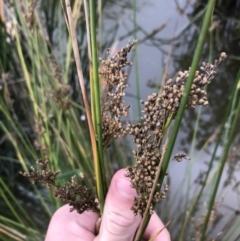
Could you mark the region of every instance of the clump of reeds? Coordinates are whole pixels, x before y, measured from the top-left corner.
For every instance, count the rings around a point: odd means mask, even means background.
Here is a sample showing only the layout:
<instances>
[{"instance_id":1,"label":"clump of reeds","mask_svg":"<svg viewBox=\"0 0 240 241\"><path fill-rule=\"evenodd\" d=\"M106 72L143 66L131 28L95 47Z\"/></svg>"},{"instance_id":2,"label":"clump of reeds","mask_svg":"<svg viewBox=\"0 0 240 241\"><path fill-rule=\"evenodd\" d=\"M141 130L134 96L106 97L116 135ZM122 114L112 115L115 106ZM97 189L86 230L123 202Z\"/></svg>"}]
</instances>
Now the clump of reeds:
<instances>
[{"instance_id":1,"label":"clump of reeds","mask_svg":"<svg viewBox=\"0 0 240 241\"><path fill-rule=\"evenodd\" d=\"M129 122L123 124L121 117L127 117L130 106L125 104L123 99L127 86L126 81L128 76L124 68L133 64L127 60L127 56L137 42L133 41L128 44L114 55L105 60L100 59L102 66L100 73L106 81L107 89L107 94L102 107L102 125L103 149L109 146L113 138L118 138L127 135L131 135L136 147L133 152L136 162L133 166L126 167L127 171L126 176L131 179L131 185L137 192L132 209L135 214L143 215L147 207L150 198L151 202L148 212L152 215L154 206L160 199L164 199L169 188L167 184L164 185L163 190L157 190L159 185L157 183L161 166L159 164L162 159L164 154L162 141L167 129L177 113L185 88L185 84L190 71L179 72L176 78L167 80L162 92L158 93L154 93L148 97L146 101L140 101L143 105L143 113L142 121L134 124ZM71 181L62 187L56 186L55 179L59 171L53 172L47 169L47 161L41 159L37 161L41 168L41 172L37 171L33 168L30 174L21 173L34 181L38 180L46 184L57 198L68 203L72 206L72 210L76 209L80 213L88 210L99 211L95 197L89 189L76 183L73 176ZM222 53L219 59L215 60L214 64L202 63L200 70L196 72L186 106L186 108L194 108L198 105L208 105L207 92L203 89L205 85L209 84L216 74L216 67L226 58L226 54ZM186 154L177 154L174 158L179 161L186 157ZM154 193L152 199L150 193ZM109 49L106 54L110 55Z\"/></svg>"}]
</instances>

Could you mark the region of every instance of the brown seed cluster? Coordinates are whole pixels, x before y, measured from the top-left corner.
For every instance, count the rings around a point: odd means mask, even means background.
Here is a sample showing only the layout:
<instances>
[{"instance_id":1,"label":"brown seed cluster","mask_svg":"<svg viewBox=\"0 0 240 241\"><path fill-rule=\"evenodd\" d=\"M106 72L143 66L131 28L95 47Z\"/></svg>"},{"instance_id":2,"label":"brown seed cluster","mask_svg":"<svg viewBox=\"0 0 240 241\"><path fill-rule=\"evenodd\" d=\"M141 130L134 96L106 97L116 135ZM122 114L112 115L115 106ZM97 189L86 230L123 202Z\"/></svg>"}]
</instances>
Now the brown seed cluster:
<instances>
[{"instance_id":1,"label":"brown seed cluster","mask_svg":"<svg viewBox=\"0 0 240 241\"><path fill-rule=\"evenodd\" d=\"M25 6L24 2L21 2L21 9L23 14L23 18L24 17L27 24L28 29L31 31L33 31L34 26L36 21L34 14L34 11L37 5L38 1L36 0L35 1L31 1L31 4L29 6Z\"/></svg>"},{"instance_id":2,"label":"brown seed cluster","mask_svg":"<svg viewBox=\"0 0 240 241\"><path fill-rule=\"evenodd\" d=\"M143 105L143 113L142 121L135 124L127 123L125 127L122 123L121 117L128 116L129 106L126 106L123 98L125 95L125 89L128 85L125 83L128 76L124 68L133 64L127 60L127 56L137 42L133 41L128 44L114 55L110 58L110 50L107 51L108 59L104 60L100 59L102 65L100 73L106 82L107 88L107 92L102 109L102 120L103 148L108 147L112 139L124 136L127 134L131 135L136 146L133 152L136 162L134 166L127 167L127 172L126 176L131 179L131 186L136 189L137 197L135 197L132 209L135 214L143 215L150 197L150 193L154 191L154 195L150 206L149 213L153 214L154 205L161 199L165 199L168 189L168 184L164 185L162 190L153 190L153 187L162 156L161 144L165 133L171 121L176 114L182 97L184 92L186 81L189 75L189 71L179 72L175 79L169 79L166 83L161 93L154 93L148 97L146 101L140 101ZM58 187L55 183L55 179L60 171L53 172L47 169L48 160L40 159L37 161L41 168L40 172L33 168L29 174L25 173L20 173L34 181L39 180L45 184L53 193L59 199L67 202L72 206L72 210L76 210L81 213L87 210L99 211L97 202L95 198L87 187L77 184L72 176L72 180L62 187ZM196 105L207 105L208 103L206 92L203 88L206 84L210 83L216 73L215 68L226 58L226 54L222 53L219 59L213 64L202 63L200 70L196 72L186 106L194 109ZM65 106L64 97L67 101L71 91L69 86L61 85L58 91L52 95L59 106ZM187 158L186 154L176 154L174 158L178 161ZM42 133L43 131L40 125L36 127L36 132ZM66 109L69 107L67 103Z\"/></svg>"},{"instance_id":3,"label":"brown seed cluster","mask_svg":"<svg viewBox=\"0 0 240 241\"><path fill-rule=\"evenodd\" d=\"M188 157L186 153L178 153L174 155L173 159L177 161L177 162L181 162L184 160L182 159L190 160L190 158Z\"/></svg>"},{"instance_id":4,"label":"brown seed cluster","mask_svg":"<svg viewBox=\"0 0 240 241\"><path fill-rule=\"evenodd\" d=\"M60 173L60 170L54 171L54 172L47 169L48 165L48 161L49 160L39 159L35 162L39 165L41 169L41 171L36 170L34 167L31 167L31 171L29 174L24 172L20 172L20 174L26 177L27 177L31 180L33 184L37 181L40 181L44 183L49 187L53 185L55 185L55 180L56 176Z\"/></svg>"},{"instance_id":5,"label":"brown seed cluster","mask_svg":"<svg viewBox=\"0 0 240 241\"><path fill-rule=\"evenodd\" d=\"M34 147L37 151L41 151L47 156L49 153L47 146L46 147L45 143L41 142L41 138L44 134L45 133L45 129L41 121L36 118L34 118L34 131L36 135L37 139L35 139L33 145L34 143Z\"/></svg>"},{"instance_id":6,"label":"brown seed cluster","mask_svg":"<svg viewBox=\"0 0 240 241\"><path fill-rule=\"evenodd\" d=\"M202 229L206 218L207 210L200 210L205 213L204 214L196 220L197 219L192 218L191 221L192 224L195 230L195 239L193 240L200 240L202 233ZM210 213L209 221L208 226L210 227L215 225L218 224L217 219L221 218L218 210L221 203L219 202L215 202ZM208 237L207 237L206 236L204 240L209 241L214 239Z\"/></svg>"},{"instance_id":7,"label":"brown seed cluster","mask_svg":"<svg viewBox=\"0 0 240 241\"><path fill-rule=\"evenodd\" d=\"M68 204L73 207L69 210L71 211L75 210L80 214L84 212L84 211L88 211L99 212L98 204L96 201L96 199L92 194L91 190L86 187L87 186L80 185L75 182L75 176L71 177L71 182L68 182L62 187L57 188L53 193L55 197L64 202L68 203Z\"/></svg>"},{"instance_id":8,"label":"brown seed cluster","mask_svg":"<svg viewBox=\"0 0 240 241\"><path fill-rule=\"evenodd\" d=\"M126 106L123 98L125 95L125 89L128 85L125 83L128 76L127 72L123 68L127 66L132 66L132 62L127 61L127 56L136 43L136 41L132 41L134 42L129 42L129 44L117 52L114 56L110 57L106 60L100 59L101 65L101 70L99 73L103 77L106 82L107 86L107 94L106 99L103 106L102 113L102 127L103 139L104 147L107 147L113 138L121 137L127 134L123 127L121 120L121 116L128 116L129 106ZM110 56L110 51L108 48L107 55Z\"/></svg>"},{"instance_id":9,"label":"brown seed cluster","mask_svg":"<svg viewBox=\"0 0 240 241\"><path fill-rule=\"evenodd\" d=\"M69 210L71 211L75 210L79 213L89 210L99 212L98 205L96 198L92 195L91 190L86 187L87 186L80 185L75 182L75 176L71 177L71 182L68 182L62 187L57 186L55 183L56 176L60 173L60 170L54 171L48 170L48 160L40 159L37 162L42 170L38 172L35 168L31 167L31 171L29 174L20 172L20 174L28 178L34 183L37 181L41 181L53 194L58 199L67 203L73 207Z\"/></svg>"},{"instance_id":10,"label":"brown seed cluster","mask_svg":"<svg viewBox=\"0 0 240 241\"><path fill-rule=\"evenodd\" d=\"M211 64L203 62L200 68L200 71L196 71L192 86L189 94L188 101L186 107L195 108L196 105L207 105L208 101L206 91L202 89L205 85L209 84L216 74L216 67L227 57L226 53L221 53L220 59L216 60L214 64ZM189 75L189 71L179 72L175 80L171 79L168 80L163 88L163 92L160 94L162 107L171 112L176 112L180 104L181 99L185 88L186 81Z\"/></svg>"},{"instance_id":11,"label":"brown seed cluster","mask_svg":"<svg viewBox=\"0 0 240 241\"><path fill-rule=\"evenodd\" d=\"M126 107L122 99L125 93L127 74L122 68L133 64L127 61L127 56L136 42L132 42L118 52L112 57L106 60L100 59L102 66L101 73L107 84L107 95L105 103L103 107L102 116L102 125L104 146L108 146L112 138L115 138L129 134L133 137L133 141L136 145L136 149L133 153L136 159L136 163L134 167L127 167L127 176L131 178L131 186L136 189L138 196L134 199L134 204L132 208L135 214L140 213L142 215L146 207L156 174L157 168L161 157L161 153L159 144L163 137L169 123L176 113L180 104L180 102L184 92L186 81L189 75L189 71L179 72L175 79L169 79L164 87L162 92L158 94L154 93L144 102L142 100L144 114L142 123L132 124L128 123L125 130L120 119L123 116L127 116L129 106ZM204 105L208 104L206 93L202 88L212 80L216 73L215 69L220 62L226 58L226 54L222 53L219 60L212 64L202 63L200 70L196 72L193 84L191 89L186 107L195 108L196 105ZM154 199L149 211L152 212L154 204L160 199L166 197L166 190L155 193ZM187 156L180 154L175 156L176 161L180 161ZM108 50L108 55L111 53Z\"/></svg>"},{"instance_id":12,"label":"brown seed cluster","mask_svg":"<svg viewBox=\"0 0 240 241\"><path fill-rule=\"evenodd\" d=\"M71 105L71 97L72 91L70 85L60 83L58 89L54 91L52 91L51 95L58 108L64 110L64 111L70 109Z\"/></svg>"},{"instance_id":13,"label":"brown seed cluster","mask_svg":"<svg viewBox=\"0 0 240 241\"><path fill-rule=\"evenodd\" d=\"M163 88L162 92L158 94L154 93L148 97L147 101L143 102L144 108L143 110L144 114L142 123L132 124L128 123L126 129L129 134L133 136L133 141L136 145L136 149L133 151L136 161L134 167L127 167L127 175L131 180L131 186L136 189L138 196L134 199L134 204L132 208L134 213L142 215L146 208L155 178L157 169L162 155L160 145L165 132L170 122L177 112L182 97L184 92L186 81L189 75L189 71L182 72L179 72L175 80L169 79ZM195 108L196 105L207 105L208 103L206 91L202 89L206 84L209 84L216 74L215 70L219 63L226 58L226 54L222 53L219 59L213 64L202 63L200 71L196 71L186 107ZM155 193L149 212L152 213L154 204L166 196L166 190ZM184 154L177 154L174 158L178 161L189 158Z\"/></svg>"},{"instance_id":14,"label":"brown seed cluster","mask_svg":"<svg viewBox=\"0 0 240 241\"><path fill-rule=\"evenodd\" d=\"M126 129L129 134L133 136L133 141L136 145L136 148L133 153L136 159L135 167L127 167L127 177L130 177L131 181L131 186L136 189L138 196L134 200L134 204L132 209L135 214L140 213L138 214L142 215L146 208L150 193L151 193L156 174L157 169L161 158L161 153L159 149L159 142L162 138L168 119L171 118L171 111L166 111L163 107L161 103L163 102L162 96L155 93L148 97L147 101L143 102L144 108L143 110L144 114L142 123L132 124L128 123ZM153 212L154 204L158 202L160 198L164 199L166 195L166 190L161 192L156 192L151 204L149 212L151 213Z\"/></svg>"},{"instance_id":15,"label":"brown seed cluster","mask_svg":"<svg viewBox=\"0 0 240 241\"><path fill-rule=\"evenodd\" d=\"M152 190L153 184L156 174L157 169L161 158L161 153L159 150L159 141L163 137L163 133L165 124L168 117L168 113L163 113L165 112L160 103L161 99L157 94L153 94L147 98L149 99L144 102L144 115L142 123L132 124L128 123L126 129L129 134L133 136L133 141L136 145L136 149L133 151L136 161L134 167L127 167L127 172L126 176L131 178L131 186L136 189L138 195L134 200L134 204L132 208L133 211L136 215L138 213L142 215L146 208L147 203L149 199L149 196ZM159 201L159 199L165 197L165 193L156 193L152 202L149 212L152 213L153 211L154 204Z\"/></svg>"},{"instance_id":16,"label":"brown seed cluster","mask_svg":"<svg viewBox=\"0 0 240 241\"><path fill-rule=\"evenodd\" d=\"M64 110L64 111L70 109L71 105L71 96L73 91L72 90L71 86L68 84L64 84L62 78L62 72L61 68L53 55L51 55L48 61L48 65L52 67L51 70L51 74L52 78L56 80L57 84L56 88L53 89L47 93L47 97L50 99L53 99L55 104L57 105L57 108Z\"/></svg>"}]
</instances>

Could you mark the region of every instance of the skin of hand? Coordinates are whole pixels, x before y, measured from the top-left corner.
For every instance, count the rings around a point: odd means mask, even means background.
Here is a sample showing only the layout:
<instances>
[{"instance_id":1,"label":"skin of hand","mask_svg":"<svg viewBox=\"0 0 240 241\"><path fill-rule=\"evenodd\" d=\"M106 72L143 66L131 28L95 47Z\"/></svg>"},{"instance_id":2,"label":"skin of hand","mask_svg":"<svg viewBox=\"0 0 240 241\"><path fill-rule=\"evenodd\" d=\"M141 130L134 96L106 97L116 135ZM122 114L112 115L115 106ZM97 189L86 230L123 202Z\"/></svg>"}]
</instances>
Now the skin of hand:
<instances>
[{"instance_id":1,"label":"skin of hand","mask_svg":"<svg viewBox=\"0 0 240 241\"><path fill-rule=\"evenodd\" d=\"M132 241L135 233L140 223L141 219L140 215L135 216L130 208L133 204L134 197L136 196L136 190L130 187L130 179L124 176L125 170L121 169L113 177L107 195L99 233L96 237L95 232L96 223L99 218L99 214L89 211L79 214L75 211L69 213L70 206L66 205L58 209L53 216L49 225L45 241L120 241ZM144 240L148 240L163 228L164 225L155 212L151 217L149 224L144 235ZM166 228L153 240L156 241L170 241L170 235Z\"/></svg>"}]
</instances>

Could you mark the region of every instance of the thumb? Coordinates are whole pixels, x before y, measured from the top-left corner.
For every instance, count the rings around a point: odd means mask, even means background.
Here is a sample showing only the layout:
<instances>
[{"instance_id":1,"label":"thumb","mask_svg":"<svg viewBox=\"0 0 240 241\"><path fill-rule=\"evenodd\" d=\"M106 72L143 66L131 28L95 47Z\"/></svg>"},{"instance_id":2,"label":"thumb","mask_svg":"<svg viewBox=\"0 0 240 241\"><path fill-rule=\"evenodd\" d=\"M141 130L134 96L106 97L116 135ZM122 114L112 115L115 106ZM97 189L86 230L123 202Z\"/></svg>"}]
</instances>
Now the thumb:
<instances>
[{"instance_id":1,"label":"thumb","mask_svg":"<svg viewBox=\"0 0 240 241\"><path fill-rule=\"evenodd\" d=\"M99 234L94 241L118 241L122 240L127 241L132 241L135 233L140 223L141 219L139 215L135 216L131 208L133 204L134 197L137 195L135 190L130 187L130 179L124 176L125 172L124 170L121 170L116 173L112 179L110 187L107 196Z\"/></svg>"}]
</instances>

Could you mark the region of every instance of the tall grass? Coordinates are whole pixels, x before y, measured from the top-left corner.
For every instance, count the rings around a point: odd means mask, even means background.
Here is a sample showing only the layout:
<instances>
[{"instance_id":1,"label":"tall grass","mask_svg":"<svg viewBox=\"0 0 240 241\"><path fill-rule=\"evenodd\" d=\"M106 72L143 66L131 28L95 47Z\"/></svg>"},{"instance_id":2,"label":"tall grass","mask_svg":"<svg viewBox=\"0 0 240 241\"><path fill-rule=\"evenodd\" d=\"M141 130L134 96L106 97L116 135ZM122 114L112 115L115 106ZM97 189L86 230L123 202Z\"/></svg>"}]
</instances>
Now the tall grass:
<instances>
[{"instance_id":1,"label":"tall grass","mask_svg":"<svg viewBox=\"0 0 240 241\"><path fill-rule=\"evenodd\" d=\"M26 3L22 7L17 0L9 13L9 17L14 32L14 36L8 36L4 29L1 31L5 34L5 38L9 37L11 42L6 45L11 46L14 62L9 62L6 68L2 65L1 74L11 74L4 84L1 99L1 113L3 117L0 124L5 140L4 144L8 146L6 156L16 160L14 162L7 159L2 159L4 169L1 178L1 190L5 205L9 209L8 214L2 212L2 218L12 220L12 223L6 222L6 226L10 229L7 233L5 238L11 234L11 229L15 227L15 223L21 224L24 233L29 240L36 240L36 231L38 239L43 239L47 223L53 212L60 204L51 194L33 185L29 191L24 186L20 185L22 178L17 174L20 169L27 171L31 165L35 166L35 162L38 158L43 157L48 159L52 170L60 169L64 171L57 181L62 184L74 174L80 177L84 175L84 183L91 188L94 182L93 177L93 165L91 161L91 148L85 121L80 119L86 115L79 96L78 88L74 78L75 72L72 62L72 54L71 39L67 33L61 7L59 1L53 1L47 14L52 12L50 24L45 25L38 8L32 8ZM73 14L75 23L79 20L81 12L79 2L76 1L73 8ZM52 46L56 40L49 41L55 33L62 36L61 41ZM8 85L8 81L14 81L22 77L22 82ZM83 26L79 31L82 36L81 43L84 44ZM37 210L41 210L44 222L38 217ZM14 188L21 193L15 196L13 192ZM13 184L7 184L12 178ZM63 45L70 46L63 49ZM33 212L29 212L29 205ZM48 22L47 15L45 21ZM7 171L12 168L12 172Z\"/></svg>"},{"instance_id":2,"label":"tall grass","mask_svg":"<svg viewBox=\"0 0 240 241\"><path fill-rule=\"evenodd\" d=\"M21 170L28 172L31 166L35 166L36 159L43 158L48 159L51 170L62 170L56 181L60 184L64 184L71 176L76 175L81 183L91 188L99 199L102 213L109 180L117 167L125 167L134 161L130 154L122 155L131 152L127 141L115 140L108 150L103 148L101 122L101 88L99 78L98 57L102 55L101 50L105 48L106 44L103 39L102 15L108 1L100 1L97 8L95 1L91 0L88 7L86 1L71 1L72 11L69 16L64 4L56 0L50 2L44 1L36 6L25 1L14 1L11 9L5 4L7 18L2 16L1 37L5 41L1 41L2 48L0 68L2 89L0 99L0 111L1 119L0 124L2 153L0 157L1 163L0 190L2 199L0 203L0 240L43 240L48 220L61 203L42 187L38 185L32 185L17 173ZM173 235L172 240L190 240L194 237L202 241L208 238L207 226L216 201L216 195L229 152L233 143L240 113L239 96L239 74L231 95L224 120L222 122L210 163L200 189L193 198L189 196L178 213L167 218L166 222L174 218L168 228ZM215 1L209 0L206 8L201 30L184 94L170 137L166 144L159 171L159 183L163 185L165 174L168 168L174 145L196 69L198 67L214 7ZM207 212L203 216L201 225L193 227L192 218L198 219L203 198L207 200ZM240 222L236 221L232 227L221 236L221 240L234 240ZM80 52L81 66L81 87L87 90L86 94L80 90L77 76L80 76L78 63L76 57L77 52ZM144 215L146 221L142 223L135 240L139 240L150 217L147 211ZM213 163L220 148L222 154L218 166L214 167ZM134 35L136 36L136 22L137 10L134 0ZM163 205L167 205L167 209L171 210L171 200L162 200ZM85 102L90 99L92 114L90 116ZM138 77L136 77L137 95L138 104L140 97ZM76 42L73 41L73 31L76 32ZM206 194L205 190L212 186L212 190ZM7 22L11 27L11 31L6 29ZM166 134L169 127L170 121L166 125ZM139 58L135 50L135 59ZM220 145L223 136L225 141ZM95 33L99 29L99 36ZM70 25L70 16L73 20ZM138 69L136 64L136 74Z\"/></svg>"}]
</instances>

